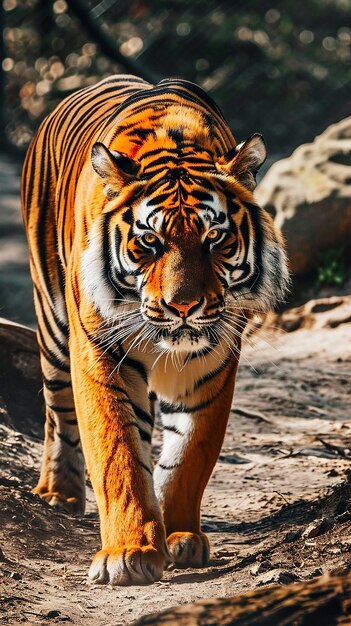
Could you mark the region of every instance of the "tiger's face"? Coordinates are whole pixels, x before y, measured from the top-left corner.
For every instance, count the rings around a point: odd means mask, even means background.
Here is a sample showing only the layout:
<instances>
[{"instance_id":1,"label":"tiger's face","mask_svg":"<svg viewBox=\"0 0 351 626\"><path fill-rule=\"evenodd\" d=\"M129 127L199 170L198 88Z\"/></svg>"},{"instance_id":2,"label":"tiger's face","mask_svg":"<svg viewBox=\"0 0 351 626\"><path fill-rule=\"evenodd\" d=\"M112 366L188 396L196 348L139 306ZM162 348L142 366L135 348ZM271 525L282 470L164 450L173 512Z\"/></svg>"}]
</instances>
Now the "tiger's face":
<instances>
[{"instance_id":1,"label":"tiger's face","mask_svg":"<svg viewBox=\"0 0 351 626\"><path fill-rule=\"evenodd\" d=\"M155 328L155 339L161 348L171 351L199 351L217 342L215 328L224 311L226 290L232 282L228 265L234 257L240 255L237 229L225 209L224 198L215 191L205 191L179 169L174 169L161 184L159 193L167 195L160 210L155 208L152 198L146 197L135 206L136 218L133 235L127 245L128 256L133 259L141 272L136 281L141 300L141 311L144 319ZM173 182L177 176L179 181Z\"/></svg>"},{"instance_id":2,"label":"tiger's face","mask_svg":"<svg viewBox=\"0 0 351 626\"><path fill-rule=\"evenodd\" d=\"M144 336L164 352L201 352L218 344L223 335L234 339L232 320L237 310L239 327L244 324L239 312L246 308L264 309L274 304L284 291L287 275L282 243L269 216L255 205L252 194L255 183L255 173L265 158L265 148L261 136L255 135L216 163L200 151L180 159L168 159L156 173L142 168L129 158L108 150L103 144L95 144L92 157L93 167L103 180L108 201L102 217L104 237L99 252L92 237L86 253L86 267L100 263L99 276L100 285L92 285L90 279L85 280L87 289L105 318L112 319L121 301L138 301L138 314L144 322Z\"/></svg>"}]
</instances>

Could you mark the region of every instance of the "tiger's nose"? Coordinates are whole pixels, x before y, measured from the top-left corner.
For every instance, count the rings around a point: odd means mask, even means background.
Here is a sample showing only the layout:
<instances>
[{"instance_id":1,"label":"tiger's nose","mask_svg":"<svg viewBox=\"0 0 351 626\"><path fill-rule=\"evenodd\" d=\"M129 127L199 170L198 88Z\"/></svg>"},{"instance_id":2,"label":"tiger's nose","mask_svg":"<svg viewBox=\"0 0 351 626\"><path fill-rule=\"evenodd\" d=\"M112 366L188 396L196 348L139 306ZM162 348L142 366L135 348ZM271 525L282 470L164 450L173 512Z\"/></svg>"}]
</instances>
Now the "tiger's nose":
<instances>
[{"instance_id":1,"label":"tiger's nose","mask_svg":"<svg viewBox=\"0 0 351 626\"><path fill-rule=\"evenodd\" d=\"M202 300L194 300L190 302L180 302L180 303L172 301L167 302L163 300L163 304L174 314L178 315L181 318L185 318L194 313L199 306L202 302Z\"/></svg>"}]
</instances>

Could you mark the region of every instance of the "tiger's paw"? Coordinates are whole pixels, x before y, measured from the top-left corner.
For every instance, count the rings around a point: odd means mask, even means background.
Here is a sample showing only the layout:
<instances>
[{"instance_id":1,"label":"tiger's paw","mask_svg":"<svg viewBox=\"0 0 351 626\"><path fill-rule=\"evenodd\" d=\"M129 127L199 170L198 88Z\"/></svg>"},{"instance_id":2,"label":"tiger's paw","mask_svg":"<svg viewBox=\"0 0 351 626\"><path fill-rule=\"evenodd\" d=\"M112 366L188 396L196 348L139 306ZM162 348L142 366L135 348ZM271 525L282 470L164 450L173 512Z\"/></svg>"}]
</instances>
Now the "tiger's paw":
<instances>
[{"instance_id":1,"label":"tiger's paw","mask_svg":"<svg viewBox=\"0 0 351 626\"><path fill-rule=\"evenodd\" d=\"M103 550L99 551L95 556L89 570L89 578L96 583L101 584L105 584L109 583L114 586L141 585L151 584L161 579L164 568L164 556L152 546L149 545L144 547L134 547L117 549Z\"/></svg>"},{"instance_id":2,"label":"tiger's paw","mask_svg":"<svg viewBox=\"0 0 351 626\"><path fill-rule=\"evenodd\" d=\"M69 496L57 491L50 490L45 486L38 484L32 491L33 494L37 494L51 506L57 509L62 509L73 515L83 515L85 510L85 495L83 494Z\"/></svg>"},{"instance_id":3,"label":"tiger's paw","mask_svg":"<svg viewBox=\"0 0 351 626\"><path fill-rule=\"evenodd\" d=\"M200 567L205 565L208 563L210 554L210 546L207 537L204 533L179 532L175 532L167 537L168 548L174 563L179 566L186 567L184 566Z\"/></svg>"}]
</instances>

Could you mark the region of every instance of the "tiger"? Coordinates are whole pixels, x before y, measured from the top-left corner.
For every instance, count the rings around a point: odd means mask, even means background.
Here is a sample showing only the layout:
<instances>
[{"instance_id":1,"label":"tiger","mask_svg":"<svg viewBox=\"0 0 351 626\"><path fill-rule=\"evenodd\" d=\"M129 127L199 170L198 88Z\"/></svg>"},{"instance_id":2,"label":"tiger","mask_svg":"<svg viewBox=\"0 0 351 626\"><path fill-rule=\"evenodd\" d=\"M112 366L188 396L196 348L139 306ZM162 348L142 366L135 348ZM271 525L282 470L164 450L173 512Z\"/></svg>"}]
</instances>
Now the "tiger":
<instances>
[{"instance_id":1,"label":"tiger","mask_svg":"<svg viewBox=\"0 0 351 626\"><path fill-rule=\"evenodd\" d=\"M100 521L101 546L92 561L88 577L97 583L116 585L143 585L160 580L167 565L202 567L210 561L210 544L201 528L200 511L202 496L220 452L231 407L243 333L253 311L267 311L284 298L289 280L284 242L270 215L257 205L253 195L257 172L267 156L264 138L257 132L238 145L219 107L200 86L180 78L164 79L155 86L136 76L115 75L68 95L43 122L29 147L23 167L21 183L23 215L29 247L46 413L44 449L39 482L33 491L52 506L63 507L74 515L84 514L86 471L93 487ZM162 423L163 444L158 461L153 461L151 447L156 408Z\"/></svg>"}]
</instances>

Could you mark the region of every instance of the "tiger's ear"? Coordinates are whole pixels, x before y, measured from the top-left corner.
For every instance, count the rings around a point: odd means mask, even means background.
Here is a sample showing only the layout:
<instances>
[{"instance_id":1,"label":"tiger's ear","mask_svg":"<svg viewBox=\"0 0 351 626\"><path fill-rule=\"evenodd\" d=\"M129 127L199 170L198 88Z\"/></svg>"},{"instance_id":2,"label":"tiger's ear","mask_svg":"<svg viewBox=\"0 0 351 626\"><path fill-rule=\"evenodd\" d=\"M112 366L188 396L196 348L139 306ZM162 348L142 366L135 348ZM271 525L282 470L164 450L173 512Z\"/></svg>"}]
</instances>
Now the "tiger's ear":
<instances>
[{"instance_id":1,"label":"tiger's ear","mask_svg":"<svg viewBox=\"0 0 351 626\"><path fill-rule=\"evenodd\" d=\"M92 165L95 171L103 180L105 185L104 190L105 195L110 199L118 195L122 188L136 178L139 170L139 166L137 162L123 154L110 150L103 144L99 142L93 145L91 155L91 159Z\"/></svg>"},{"instance_id":2,"label":"tiger's ear","mask_svg":"<svg viewBox=\"0 0 351 626\"><path fill-rule=\"evenodd\" d=\"M256 175L259 169L266 159L267 154L265 142L261 134L255 133L244 142L239 144L225 155L220 158L216 165L217 171L224 172L235 177L241 184L251 191L256 187Z\"/></svg>"}]
</instances>

